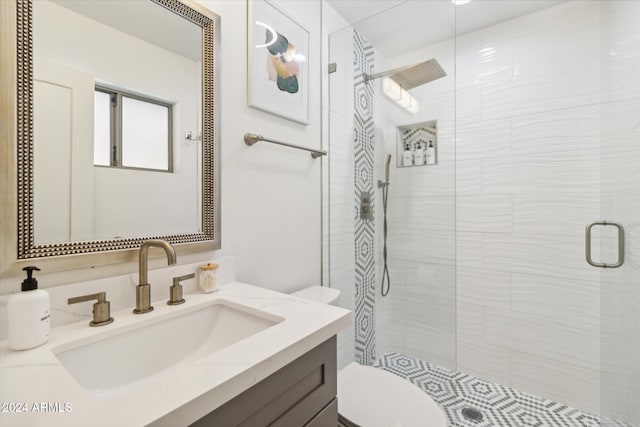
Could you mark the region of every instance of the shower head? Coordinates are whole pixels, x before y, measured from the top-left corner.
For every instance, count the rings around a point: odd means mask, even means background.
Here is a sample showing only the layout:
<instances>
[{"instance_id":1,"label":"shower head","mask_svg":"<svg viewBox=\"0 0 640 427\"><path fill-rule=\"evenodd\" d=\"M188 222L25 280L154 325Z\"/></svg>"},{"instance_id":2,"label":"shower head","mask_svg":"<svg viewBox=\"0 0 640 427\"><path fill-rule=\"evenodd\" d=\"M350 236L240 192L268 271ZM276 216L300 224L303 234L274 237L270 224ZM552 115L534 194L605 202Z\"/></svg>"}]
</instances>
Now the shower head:
<instances>
[{"instance_id":1,"label":"shower head","mask_svg":"<svg viewBox=\"0 0 640 427\"><path fill-rule=\"evenodd\" d=\"M446 76L446 72L442 68L435 58L415 65L407 67L393 73L390 77L393 80L406 90L408 90Z\"/></svg>"},{"instance_id":2,"label":"shower head","mask_svg":"<svg viewBox=\"0 0 640 427\"><path fill-rule=\"evenodd\" d=\"M438 79L447 75L436 59L430 59L420 63L402 67L371 75L365 75L365 82L377 79L383 77L389 77L406 90L414 88Z\"/></svg>"}]
</instances>

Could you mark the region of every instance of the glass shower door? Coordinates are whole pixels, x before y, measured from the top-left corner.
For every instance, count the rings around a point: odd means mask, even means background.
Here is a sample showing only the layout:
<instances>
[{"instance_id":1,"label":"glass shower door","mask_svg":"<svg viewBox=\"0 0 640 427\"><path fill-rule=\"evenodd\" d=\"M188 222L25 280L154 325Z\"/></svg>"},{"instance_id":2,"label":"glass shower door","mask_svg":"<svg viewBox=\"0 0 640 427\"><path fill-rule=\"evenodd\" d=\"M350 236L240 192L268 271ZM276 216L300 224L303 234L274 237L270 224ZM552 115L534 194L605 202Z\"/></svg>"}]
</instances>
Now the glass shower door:
<instances>
[{"instance_id":1,"label":"glass shower door","mask_svg":"<svg viewBox=\"0 0 640 427\"><path fill-rule=\"evenodd\" d=\"M455 173L455 20L453 3L412 0L385 7L385 2L368 1L367 8L380 10L351 25L340 25L339 6L325 5L324 26L337 28L329 35L329 67L328 115L329 155L327 180L328 253L330 286L341 290L341 304L354 311L354 328L342 332L338 338L339 368L352 359L364 364L380 363L415 365L418 360L456 370ZM422 72L401 88L399 81L415 66ZM446 74L434 73L436 62Z\"/></svg>"},{"instance_id":2,"label":"glass shower door","mask_svg":"<svg viewBox=\"0 0 640 427\"><path fill-rule=\"evenodd\" d=\"M640 2L630 1L600 2L601 47L600 58L601 95L603 99L600 120L601 220L619 223L624 231L624 246L619 248L620 234L613 231L608 235L604 231L614 227L603 227L600 245L600 261L613 265L624 257L622 265L616 268L602 268L600 277L601 359L600 395L603 426L614 425L609 419L627 422L634 426L640 426L640 329L640 25Z\"/></svg>"}]
</instances>

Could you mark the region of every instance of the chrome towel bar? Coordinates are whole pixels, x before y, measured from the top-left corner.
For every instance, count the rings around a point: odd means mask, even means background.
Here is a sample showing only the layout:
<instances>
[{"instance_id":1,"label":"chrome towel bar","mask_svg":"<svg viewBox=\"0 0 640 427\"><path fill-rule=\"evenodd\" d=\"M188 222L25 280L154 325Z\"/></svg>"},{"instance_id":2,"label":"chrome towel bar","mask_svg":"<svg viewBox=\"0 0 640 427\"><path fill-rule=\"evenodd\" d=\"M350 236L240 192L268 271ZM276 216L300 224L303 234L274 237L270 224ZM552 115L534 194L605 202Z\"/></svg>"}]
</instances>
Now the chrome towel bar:
<instances>
[{"instance_id":1,"label":"chrome towel bar","mask_svg":"<svg viewBox=\"0 0 640 427\"><path fill-rule=\"evenodd\" d=\"M289 147L306 151L310 152L312 157L315 158L326 155L328 153L325 151L321 151L308 148L279 141L265 138L261 135L249 133L244 134L244 140L246 144L250 146L256 143L261 141L268 142Z\"/></svg>"}]
</instances>

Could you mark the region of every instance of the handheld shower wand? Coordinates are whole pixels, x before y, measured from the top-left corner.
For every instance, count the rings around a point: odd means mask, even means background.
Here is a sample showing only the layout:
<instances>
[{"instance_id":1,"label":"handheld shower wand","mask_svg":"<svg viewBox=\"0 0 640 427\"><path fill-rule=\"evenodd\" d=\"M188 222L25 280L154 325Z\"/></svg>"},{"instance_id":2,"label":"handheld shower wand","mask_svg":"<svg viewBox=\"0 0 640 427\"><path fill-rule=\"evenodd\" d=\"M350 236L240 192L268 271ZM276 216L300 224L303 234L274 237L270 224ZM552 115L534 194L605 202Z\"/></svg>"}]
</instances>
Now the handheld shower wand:
<instances>
[{"instance_id":1,"label":"handheld shower wand","mask_svg":"<svg viewBox=\"0 0 640 427\"><path fill-rule=\"evenodd\" d=\"M385 173L385 181L383 182L382 180L378 180L378 187L381 188L386 188L389 184L389 176L390 170L391 154L388 154L386 158Z\"/></svg>"},{"instance_id":2,"label":"handheld shower wand","mask_svg":"<svg viewBox=\"0 0 640 427\"><path fill-rule=\"evenodd\" d=\"M385 179L388 186L389 180L390 166L391 158L392 158L391 154L388 154L385 168Z\"/></svg>"},{"instance_id":3,"label":"handheld shower wand","mask_svg":"<svg viewBox=\"0 0 640 427\"><path fill-rule=\"evenodd\" d=\"M387 223L387 212L388 190L390 182L389 177L390 170L391 154L387 155L385 170L385 181L378 180L378 187L382 188L383 196L383 260L384 264L383 271L383 276L381 286L381 294L384 298L389 292L390 288L390 279L387 262L387 232L388 228ZM385 288L385 281L386 283L386 291Z\"/></svg>"}]
</instances>

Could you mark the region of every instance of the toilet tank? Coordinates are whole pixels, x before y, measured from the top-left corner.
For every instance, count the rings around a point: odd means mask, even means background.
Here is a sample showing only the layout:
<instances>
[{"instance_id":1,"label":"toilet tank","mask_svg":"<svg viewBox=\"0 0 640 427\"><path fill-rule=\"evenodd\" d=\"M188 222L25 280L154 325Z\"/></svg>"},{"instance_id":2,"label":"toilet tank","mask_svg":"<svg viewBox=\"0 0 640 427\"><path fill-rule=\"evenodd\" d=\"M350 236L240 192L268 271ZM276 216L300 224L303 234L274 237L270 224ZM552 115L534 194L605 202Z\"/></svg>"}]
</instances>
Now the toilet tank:
<instances>
[{"instance_id":1,"label":"toilet tank","mask_svg":"<svg viewBox=\"0 0 640 427\"><path fill-rule=\"evenodd\" d=\"M310 300L326 304L332 305L336 305L338 299L340 295L340 291L337 289L324 286L315 285L303 289L293 293L291 295Z\"/></svg>"}]
</instances>

